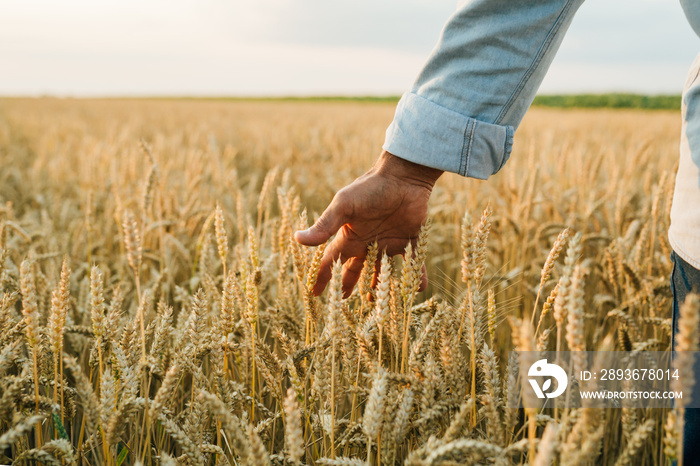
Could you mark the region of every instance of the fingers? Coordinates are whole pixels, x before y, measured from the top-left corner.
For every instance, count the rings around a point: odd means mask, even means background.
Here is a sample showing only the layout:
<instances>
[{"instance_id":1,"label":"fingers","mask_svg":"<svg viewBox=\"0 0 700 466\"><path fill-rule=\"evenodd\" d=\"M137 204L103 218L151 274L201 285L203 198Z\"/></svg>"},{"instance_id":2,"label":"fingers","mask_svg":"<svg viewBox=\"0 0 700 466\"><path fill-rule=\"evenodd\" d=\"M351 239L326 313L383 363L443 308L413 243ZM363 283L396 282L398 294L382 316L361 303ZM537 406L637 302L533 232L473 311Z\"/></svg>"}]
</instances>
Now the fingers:
<instances>
[{"instance_id":1,"label":"fingers","mask_svg":"<svg viewBox=\"0 0 700 466\"><path fill-rule=\"evenodd\" d=\"M318 296L321 294L332 277L332 264L340 255L337 244L339 238L335 238L328 246L326 249L319 265L319 269L316 282L313 289L314 295Z\"/></svg>"},{"instance_id":2,"label":"fingers","mask_svg":"<svg viewBox=\"0 0 700 466\"><path fill-rule=\"evenodd\" d=\"M344 264L343 271L342 283L343 297L345 298L349 297L358 281L362 271L365 259L357 257L353 257Z\"/></svg>"},{"instance_id":3,"label":"fingers","mask_svg":"<svg viewBox=\"0 0 700 466\"><path fill-rule=\"evenodd\" d=\"M315 296L319 296L323 292L326 287L332 276L332 260L327 255L327 251L326 251L319 267L319 271L317 277L317 279L312 291Z\"/></svg>"},{"instance_id":4,"label":"fingers","mask_svg":"<svg viewBox=\"0 0 700 466\"><path fill-rule=\"evenodd\" d=\"M347 196L341 191L336 196L331 204L313 226L306 230L296 232L295 237L298 242L305 245L318 245L328 240L333 234L337 233L326 249L320 263L316 281L312 291L317 296L323 292L332 277L332 268L334 261L339 259L343 265L342 289L345 298L349 296L360 277L367 252L367 240L362 238L351 228L347 217L344 213L352 210L342 207L346 202ZM379 240L379 248L390 256L404 253L407 242L411 241L415 254L416 238L389 237ZM424 266L421 272L420 291L424 290L427 286L427 275ZM376 286L376 280L378 275L380 262L376 262L372 286Z\"/></svg>"},{"instance_id":5,"label":"fingers","mask_svg":"<svg viewBox=\"0 0 700 466\"><path fill-rule=\"evenodd\" d=\"M346 298L350 296L361 275L366 255L366 245L359 241L349 240L342 229L340 234L335 238L327 248L321 261L317 280L312 292L317 296L320 295L332 278L332 268L334 261L340 259L343 264L343 272L342 283L343 297ZM376 288L381 270L381 260L377 259L374 265L374 272L372 280L372 288ZM423 291L427 288L428 278L426 267L423 263L421 270L421 277L418 291Z\"/></svg>"},{"instance_id":6,"label":"fingers","mask_svg":"<svg viewBox=\"0 0 700 466\"><path fill-rule=\"evenodd\" d=\"M326 209L313 226L305 230L296 231L294 236L295 240L301 244L308 246L317 246L324 243L334 235L347 221L346 215L347 207L345 199L347 197L338 192L331 203Z\"/></svg>"},{"instance_id":7,"label":"fingers","mask_svg":"<svg viewBox=\"0 0 700 466\"><path fill-rule=\"evenodd\" d=\"M366 245L363 241L355 240L349 238L349 230L345 226L329 245L325 251L319 267L318 278L313 290L314 294L317 296L321 294L332 277L332 266L334 261L338 259L344 264L351 258L358 260L359 265L353 263L351 273L354 274L354 268L359 266L360 270L366 254Z\"/></svg>"}]
</instances>

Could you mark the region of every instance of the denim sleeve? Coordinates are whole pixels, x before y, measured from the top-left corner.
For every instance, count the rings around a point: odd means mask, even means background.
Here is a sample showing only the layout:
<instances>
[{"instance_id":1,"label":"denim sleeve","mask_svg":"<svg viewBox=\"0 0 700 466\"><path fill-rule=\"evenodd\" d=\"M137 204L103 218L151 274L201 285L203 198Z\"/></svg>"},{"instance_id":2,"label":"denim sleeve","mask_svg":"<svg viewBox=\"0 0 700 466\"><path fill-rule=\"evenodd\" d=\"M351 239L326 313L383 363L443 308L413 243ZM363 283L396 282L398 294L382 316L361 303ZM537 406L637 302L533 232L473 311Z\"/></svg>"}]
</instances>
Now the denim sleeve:
<instances>
[{"instance_id":1,"label":"denim sleeve","mask_svg":"<svg viewBox=\"0 0 700 466\"><path fill-rule=\"evenodd\" d=\"M689 23L698 36L700 37L700 0L681 0L681 4L683 8Z\"/></svg>"},{"instance_id":2,"label":"denim sleeve","mask_svg":"<svg viewBox=\"0 0 700 466\"><path fill-rule=\"evenodd\" d=\"M384 149L399 157L420 164L474 178L485 179L499 170L510 156L514 132L531 103L574 15L583 0L470 0L463 3L449 20L443 30L439 41L410 91L404 94L398 104L393 122L387 130Z\"/></svg>"}]
</instances>

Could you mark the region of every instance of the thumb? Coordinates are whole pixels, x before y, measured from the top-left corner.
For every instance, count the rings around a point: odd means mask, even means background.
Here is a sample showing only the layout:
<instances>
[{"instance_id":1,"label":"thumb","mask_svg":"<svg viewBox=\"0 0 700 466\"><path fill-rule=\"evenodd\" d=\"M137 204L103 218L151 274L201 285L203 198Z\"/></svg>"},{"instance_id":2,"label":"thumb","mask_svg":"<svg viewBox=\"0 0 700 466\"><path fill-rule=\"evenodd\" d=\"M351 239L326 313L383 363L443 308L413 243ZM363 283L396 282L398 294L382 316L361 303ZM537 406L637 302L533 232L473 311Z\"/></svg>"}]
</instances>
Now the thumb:
<instances>
[{"instance_id":1,"label":"thumb","mask_svg":"<svg viewBox=\"0 0 700 466\"><path fill-rule=\"evenodd\" d=\"M334 200L322 214L312 227L305 230L296 231L294 236L296 241L301 244L307 246L317 246L326 242L332 236L346 223L346 219L341 210L341 206Z\"/></svg>"}]
</instances>

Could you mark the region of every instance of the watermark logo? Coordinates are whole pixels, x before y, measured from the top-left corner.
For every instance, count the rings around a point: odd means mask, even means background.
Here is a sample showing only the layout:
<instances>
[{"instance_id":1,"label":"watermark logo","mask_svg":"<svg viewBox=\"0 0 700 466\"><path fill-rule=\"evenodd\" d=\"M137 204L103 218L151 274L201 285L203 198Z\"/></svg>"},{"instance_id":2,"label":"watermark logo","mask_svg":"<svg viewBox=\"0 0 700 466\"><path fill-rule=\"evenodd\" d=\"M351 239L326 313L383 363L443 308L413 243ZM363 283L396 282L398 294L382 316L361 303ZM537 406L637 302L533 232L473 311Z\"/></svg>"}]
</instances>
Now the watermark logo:
<instances>
[{"instance_id":1,"label":"watermark logo","mask_svg":"<svg viewBox=\"0 0 700 466\"><path fill-rule=\"evenodd\" d=\"M644 351L627 352L613 351L518 351L514 354L520 362L520 377L524 397L508 397L508 408L541 409L543 405L564 407L581 406L588 408L670 408L675 403L682 403L685 407L700 408L700 397L682 397L682 388L696 380L692 374L684 374L674 363L684 354L700 365L700 352L678 352L672 361L670 351Z\"/></svg>"},{"instance_id":2,"label":"watermark logo","mask_svg":"<svg viewBox=\"0 0 700 466\"><path fill-rule=\"evenodd\" d=\"M547 362L547 359L542 359L535 362L530 368L528 372L528 377L548 377L541 387L536 379L530 378L528 379L538 398L555 398L561 395L565 390L568 384L568 378L566 372L559 365ZM557 383L556 390L550 393L546 392L552 387L552 378L556 379Z\"/></svg>"}]
</instances>

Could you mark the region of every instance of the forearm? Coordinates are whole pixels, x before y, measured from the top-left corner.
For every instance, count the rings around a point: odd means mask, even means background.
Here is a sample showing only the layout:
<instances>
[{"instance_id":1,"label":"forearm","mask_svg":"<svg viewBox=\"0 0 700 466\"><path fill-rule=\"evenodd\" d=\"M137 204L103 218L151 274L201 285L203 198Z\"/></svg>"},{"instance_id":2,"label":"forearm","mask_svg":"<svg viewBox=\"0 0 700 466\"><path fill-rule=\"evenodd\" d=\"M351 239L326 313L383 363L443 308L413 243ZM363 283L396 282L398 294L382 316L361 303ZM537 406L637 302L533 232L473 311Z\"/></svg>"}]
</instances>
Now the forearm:
<instances>
[{"instance_id":1,"label":"forearm","mask_svg":"<svg viewBox=\"0 0 700 466\"><path fill-rule=\"evenodd\" d=\"M384 149L402 158L422 165L483 179L498 171L511 154L514 132L532 101L576 10L583 0L476 0L465 3L449 20L436 47L417 79L411 91L405 94L398 106L394 120L388 129Z\"/></svg>"}]
</instances>

